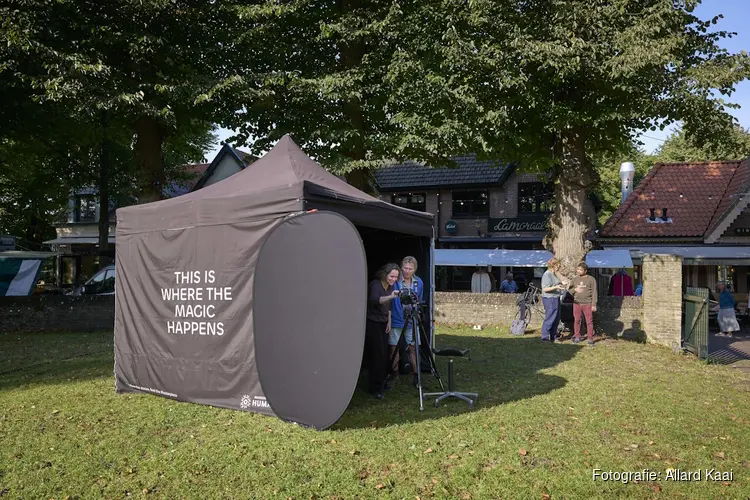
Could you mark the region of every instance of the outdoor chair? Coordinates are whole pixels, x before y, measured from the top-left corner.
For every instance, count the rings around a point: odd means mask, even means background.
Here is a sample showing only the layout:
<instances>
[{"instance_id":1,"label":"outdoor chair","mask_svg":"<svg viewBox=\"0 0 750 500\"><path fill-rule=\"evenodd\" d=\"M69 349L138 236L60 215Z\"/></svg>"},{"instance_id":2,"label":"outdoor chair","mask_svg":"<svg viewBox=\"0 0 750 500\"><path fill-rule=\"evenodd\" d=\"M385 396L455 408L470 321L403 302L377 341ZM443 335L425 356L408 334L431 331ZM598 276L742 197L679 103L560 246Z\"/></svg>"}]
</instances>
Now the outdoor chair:
<instances>
[{"instance_id":1,"label":"outdoor chair","mask_svg":"<svg viewBox=\"0 0 750 500\"><path fill-rule=\"evenodd\" d=\"M438 349L433 349L434 355L447 357L449 358L448 371L448 388L446 392L425 393L424 396L438 396L435 400L435 408L439 407L440 401L450 397L454 397L467 402L470 409L472 409L479 393L457 392L454 388L454 358L459 357L466 357L470 361L470 349L448 348Z\"/></svg>"}]
</instances>

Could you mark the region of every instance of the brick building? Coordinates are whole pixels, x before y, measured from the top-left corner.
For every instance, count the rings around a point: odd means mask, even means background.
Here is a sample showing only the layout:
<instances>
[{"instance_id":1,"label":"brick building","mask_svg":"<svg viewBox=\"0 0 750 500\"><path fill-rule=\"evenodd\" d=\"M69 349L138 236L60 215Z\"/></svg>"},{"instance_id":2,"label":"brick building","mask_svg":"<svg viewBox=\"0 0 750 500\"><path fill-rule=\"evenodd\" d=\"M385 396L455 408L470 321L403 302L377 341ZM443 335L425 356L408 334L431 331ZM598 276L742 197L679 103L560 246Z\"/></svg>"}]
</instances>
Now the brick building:
<instances>
[{"instance_id":1,"label":"brick building","mask_svg":"<svg viewBox=\"0 0 750 500\"><path fill-rule=\"evenodd\" d=\"M620 207L604 225L599 234L599 244L607 249L629 248L637 272L644 253L667 254L681 257L683 262L682 287L689 286L709 287L713 291L718 280L724 280L728 282L739 304L745 307L750 287L750 165L745 161L736 161L671 163L655 165L631 194L625 193L626 197Z\"/></svg>"},{"instance_id":2,"label":"brick building","mask_svg":"<svg viewBox=\"0 0 750 500\"><path fill-rule=\"evenodd\" d=\"M432 213L436 215L435 248L541 250L547 227L547 218L554 209L554 195L552 186L535 174L521 172L512 164L478 160L474 154L453 158L458 168L432 168L412 162L388 166L376 171L375 178L381 199L400 206ZM447 275L438 276L439 289L469 290L473 268L449 268ZM539 272L527 267L515 268L506 267L492 270L499 283L507 271L512 270L520 284L532 281ZM596 200L592 198L586 208L594 232L596 220Z\"/></svg>"}]
</instances>

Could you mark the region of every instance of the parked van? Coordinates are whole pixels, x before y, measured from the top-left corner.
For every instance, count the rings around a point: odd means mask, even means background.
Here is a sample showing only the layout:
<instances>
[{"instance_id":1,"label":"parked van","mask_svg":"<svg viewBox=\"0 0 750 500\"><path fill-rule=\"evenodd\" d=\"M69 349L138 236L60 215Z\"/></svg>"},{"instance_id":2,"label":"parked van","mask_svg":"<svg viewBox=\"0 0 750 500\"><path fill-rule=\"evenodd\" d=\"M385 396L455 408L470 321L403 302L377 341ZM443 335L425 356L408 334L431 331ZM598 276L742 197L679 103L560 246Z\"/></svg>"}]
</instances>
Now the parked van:
<instances>
[{"instance_id":1,"label":"parked van","mask_svg":"<svg viewBox=\"0 0 750 500\"><path fill-rule=\"evenodd\" d=\"M115 292L115 282L116 274L115 265L109 265L98 272L82 286L75 290L72 295L76 296L85 295L113 295Z\"/></svg>"}]
</instances>

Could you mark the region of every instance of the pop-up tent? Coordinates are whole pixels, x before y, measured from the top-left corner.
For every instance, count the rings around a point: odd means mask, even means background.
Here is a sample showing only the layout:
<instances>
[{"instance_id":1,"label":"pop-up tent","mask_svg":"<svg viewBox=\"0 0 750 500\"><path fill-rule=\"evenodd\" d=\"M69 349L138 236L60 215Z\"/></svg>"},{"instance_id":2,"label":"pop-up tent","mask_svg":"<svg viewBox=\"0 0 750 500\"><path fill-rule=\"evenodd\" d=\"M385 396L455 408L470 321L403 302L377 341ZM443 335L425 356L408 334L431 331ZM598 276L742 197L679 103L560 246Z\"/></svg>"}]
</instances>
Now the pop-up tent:
<instances>
[{"instance_id":1,"label":"pop-up tent","mask_svg":"<svg viewBox=\"0 0 750 500\"><path fill-rule=\"evenodd\" d=\"M323 430L337 421L350 402L358 377L364 347L367 281L378 266L411 254L419 259L421 275L428 290L432 290L431 259L434 216L393 206L359 191L320 167L285 136L269 153L249 167L227 179L183 196L117 210L115 357L116 392L146 392L179 400L262 413Z\"/></svg>"}]
</instances>

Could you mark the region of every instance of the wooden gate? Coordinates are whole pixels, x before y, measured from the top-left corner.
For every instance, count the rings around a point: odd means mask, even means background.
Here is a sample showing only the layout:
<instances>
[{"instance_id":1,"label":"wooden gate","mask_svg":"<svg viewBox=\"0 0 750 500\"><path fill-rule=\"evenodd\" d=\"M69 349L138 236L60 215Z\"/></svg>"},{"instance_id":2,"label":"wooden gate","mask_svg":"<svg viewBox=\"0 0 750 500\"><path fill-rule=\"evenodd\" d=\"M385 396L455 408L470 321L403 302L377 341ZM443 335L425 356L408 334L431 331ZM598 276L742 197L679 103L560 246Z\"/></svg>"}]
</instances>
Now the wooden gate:
<instances>
[{"instance_id":1,"label":"wooden gate","mask_svg":"<svg viewBox=\"0 0 750 500\"><path fill-rule=\"evenodd\" d=\"M687 287L686 292L683 297L684 324L683 327L683 348L695 354L701 359L707 358L708 354L708 343L709 333L708 329L709 307L709 290L706 288L692 287Z\"/></svg>"}]
</instances>

